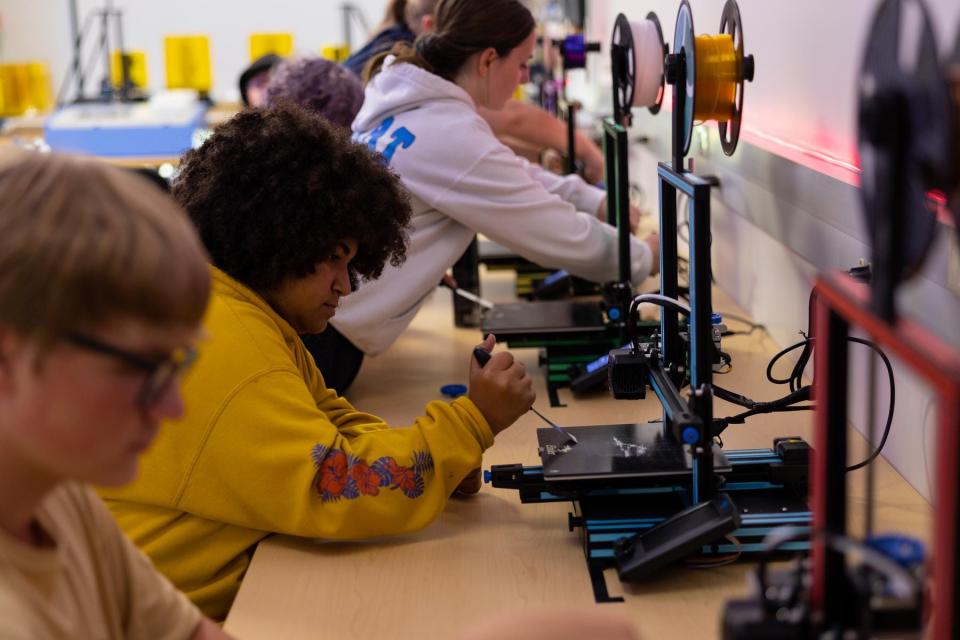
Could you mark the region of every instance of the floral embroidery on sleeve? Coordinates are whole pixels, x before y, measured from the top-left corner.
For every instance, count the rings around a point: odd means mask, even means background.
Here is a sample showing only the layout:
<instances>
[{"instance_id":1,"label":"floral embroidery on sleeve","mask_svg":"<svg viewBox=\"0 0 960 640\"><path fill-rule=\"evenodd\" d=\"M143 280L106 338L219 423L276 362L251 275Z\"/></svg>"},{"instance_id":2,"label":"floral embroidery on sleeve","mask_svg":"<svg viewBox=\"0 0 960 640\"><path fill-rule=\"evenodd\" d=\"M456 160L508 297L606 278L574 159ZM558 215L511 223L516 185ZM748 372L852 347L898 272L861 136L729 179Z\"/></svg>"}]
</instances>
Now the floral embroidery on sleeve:
<instances>
[{"instance_id":1,"label":"floral embroidery on sleeve","mask_svg":"<svg viewBox=\"0 0 960 640\"><path fill-rule=\"evenodd\" d=\"M378 496L381 489L394 490L398 489L409 498L417 498L424 492L425 484L424 475L435 467L430 452L420 451L414 452L412 465L408 467L400 465L393 457L382 457L370 464L339 449L328 450L324 445L316 444L311 453L317 472L313 485L323 501L335 501L342 498L355 499L363 495Z\"/></svg>"}]
</instances>

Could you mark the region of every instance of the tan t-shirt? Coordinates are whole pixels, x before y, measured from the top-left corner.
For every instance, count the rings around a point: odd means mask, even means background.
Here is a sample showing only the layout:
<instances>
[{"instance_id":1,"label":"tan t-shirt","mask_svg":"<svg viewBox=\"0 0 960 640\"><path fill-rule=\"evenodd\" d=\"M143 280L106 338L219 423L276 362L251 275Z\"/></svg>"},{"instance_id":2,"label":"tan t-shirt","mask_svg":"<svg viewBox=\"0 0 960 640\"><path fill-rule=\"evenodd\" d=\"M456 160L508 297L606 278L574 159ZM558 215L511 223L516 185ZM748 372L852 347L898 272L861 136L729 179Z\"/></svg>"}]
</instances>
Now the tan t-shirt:
<instances>
[{"instance_id":1,"label":"tan t-shirt","mask_svg":"<svg viewBox=\"0 0 960 640\"><path fill-rule=\"evenodd\" d=\"M202 618L199 610L177 591L123 535L97 496L86 486L69 483L59 486L43 501L36 519L54 544L40 549L0 530L0 639L21 638L157 639L190 638Z\"/></svg>"}]
</instances>

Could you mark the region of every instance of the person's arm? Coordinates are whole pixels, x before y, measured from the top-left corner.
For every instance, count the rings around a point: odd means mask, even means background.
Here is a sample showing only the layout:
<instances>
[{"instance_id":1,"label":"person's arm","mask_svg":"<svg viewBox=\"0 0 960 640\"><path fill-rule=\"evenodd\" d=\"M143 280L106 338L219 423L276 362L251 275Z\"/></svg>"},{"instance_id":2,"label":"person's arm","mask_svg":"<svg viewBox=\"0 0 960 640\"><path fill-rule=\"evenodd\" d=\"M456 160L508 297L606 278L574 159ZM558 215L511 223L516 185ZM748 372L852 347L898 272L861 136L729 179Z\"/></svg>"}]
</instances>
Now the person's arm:
<instances>
[{"instance_id":1,"label":"person's arm","mask_svg":"<svg viewBox=\"0 0 960 640\"><path fill-rule=\"evenodd\" d=\"M523 140L506 135L497 135L498 139L520 157L532 163L540 163L541 159L541 148L535 146Z\"/></svg>"},{"instance_id":2,"label":"person's arm","mask_svg":"<svg viewBox=\"0 0 960 640\"><path fill-rule=\"evenodd\" d=\"M532 178L545 187L548 191L557 195L574 206L577 210L592 214L602 220L606 217L601 214L601 205L606 196L606 192L602 189L588 184L579 176L574 174L564 175L559 175L537 164L529 162L521 158L517 158L523 170Z\"/></svg>"},{"instance_id":3,"label":"person's arm","mask_svg":"<svg viewBox=\"0 0 960 640\"><path fill-rule=\"evenodd\" d=\"M548 190L544 182L533 177L528 164L502 145L495 144L460 175L456 182L432 199L430 206L496 242L545 267L566 269L575 275L597 282L613 280L618 277L618 245L616 229L598 220L595 213L605 194L577 180L583 186L599 193L588 213L581 211ZM633 283L640 284L653 270L653 255L649 245L631 236L631 270ZM419 176L413 175L406 180L411 191L425 193L429 190L418 183ZM548 172L534 169L532 173L540 175Z\"/></svg>"},{"instance_id":4,"label":"person's arm","mask_svg":"<svg viewBox=\"0 0 960 640\"><path fill-rule=\"evenodd\" d=\"M631 203L629 206L629 221L631 232L635 233L639 226L641 217L641 213L639 209ZM608 222L608 199L606 195L599 205L596 214L599 219L605 222Z\"/></svg>"},{"instance_id":5,"label":"person's arm","mask_svg":"<svg viewBox=\"0 0 960 640\"><path fill-rule=\"evenodd\" d=\"M565 123L537 106L511 99L507 101L503 109L496 111L480 107L476 110L488 122L495 135L512 137L527 143L539 149L552 148L563 152L567 152L567 128ZM600 148L581 131L577 130L575 134L575 146L576 156L584 165L586 179L594 185L603 180L604 157Z\"/></svg>"},{"instance_id":6,"label":"person's arm","mask_svg":"<svg viewBox=\"0 0 960 640\"><path fill-rule=\"evenodd\" d=\"M449 403L432 401L412 426L385 428L381 419L357 411L344 399L329 393L318 400L295 370L272 370L246 383L225 404L212 427L177 506L195 515L244 527L302 536L336 539L357 539L417 531L435 519L458 484L473 470L480 466L482 452L493 444L494 435L528 409L533 400L532 382L506 352L493 357L501 365L471 375L469 395Z\"/></svg>"}]
</instances>

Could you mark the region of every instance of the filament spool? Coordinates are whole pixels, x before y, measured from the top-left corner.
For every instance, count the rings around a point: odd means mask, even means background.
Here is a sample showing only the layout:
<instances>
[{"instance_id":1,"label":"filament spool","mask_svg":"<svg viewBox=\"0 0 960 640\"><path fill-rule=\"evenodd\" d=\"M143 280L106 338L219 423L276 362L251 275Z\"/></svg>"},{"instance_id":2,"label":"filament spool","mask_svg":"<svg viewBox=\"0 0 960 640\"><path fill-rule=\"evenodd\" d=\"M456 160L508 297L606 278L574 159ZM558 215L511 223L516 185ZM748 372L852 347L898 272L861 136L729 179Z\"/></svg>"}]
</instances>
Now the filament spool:
<instances>
[{"instance_id":1,"label":"filament spool","mask_svg":"<svg viewBox=\"0 0 960 640\"><path fill-rule=\"evenodd\" d=\"M732 37L728 33L715 36L705 35L696 37L695 42L697 66L696 71L696 99L694 107L694 119L701 121L713 120L726 121L733 119L737 89L737 61Z\"/></svg>"},{"instance_id":2,"label":"filament spool","mask_svg":"<svg viewBox=\"0 0 960 640\"><path fill-rule=\"evenodd\" d=\"M611 38L611 56L620 56L620 65L614 64L614 89L615 113L628 114L631 107L647 107L653 115L659 112L664 94L664 58L667 52L658 18L654 12L649 12L643 22L630 22L622 12L617 16Z\"/></svg>"},{"instance_id":3,"label":"filament spool","mask_svg":"<svg viewBox=\"0 0 960 640\"><path fill-rule=\"evenodd\" d=\"M927 193L937 189L949 194L955 183L954 156L957 140L951 140L951 121L955 108L941 64L931 20L922 0L883 0L875 14L867 42L858 82L858 147L862 169L860 189L866 223L874 253L874 264L889 269L890 287L919 271L936 234L936 213L929 203Z\"/></svg>"},{"instance_id":4,"label":"filament spool","mask_svg":"<svg viewBox=\"0 0 960 640\"><path fill-rule=\"evenodd\" d=\"M682 0L678 13L674 36L673 53L684 61L685 78L677 79L684 83L685 101L681 116L682 156L688 153L695 121L717 120L722 147L725 155L732 155L738 143L743 104L743 82L753 80L754 62L752 55L744 55L742 23L737 3L733 0L728 0L724 6L718 35L695 35L692 13L688 0Z\"/></svg>"},{"instance_id":5,"label":"filament spool","mask_svg":"<svg viewBox=\"0 0 960 640\"><path fill-rule=\"evenodd\" d=\"M559 41L564 68L565 70L581 69L586 67L588 49L588 44L582 34L573 34L568 36L563 40ZM555 45L559 43L554 41Z\"/></svg>"}]
</instances>

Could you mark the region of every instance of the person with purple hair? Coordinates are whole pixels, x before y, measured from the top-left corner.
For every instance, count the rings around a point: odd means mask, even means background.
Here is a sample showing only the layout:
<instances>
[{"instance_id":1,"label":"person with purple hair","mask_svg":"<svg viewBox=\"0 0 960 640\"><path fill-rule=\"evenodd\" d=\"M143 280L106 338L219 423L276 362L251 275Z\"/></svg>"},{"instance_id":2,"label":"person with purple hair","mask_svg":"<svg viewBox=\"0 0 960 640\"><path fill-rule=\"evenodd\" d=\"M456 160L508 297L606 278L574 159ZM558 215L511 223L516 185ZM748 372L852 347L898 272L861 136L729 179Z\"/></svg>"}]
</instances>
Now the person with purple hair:
<instances>
[{"instance_id":1,"label":"person with purple hair","mask_svg":"<svg viewBox=\"0 0 960 640\"><path fill-rule=\"evenodd\" d=\"M296 57L283 60L272 70L266 90L267 106L272 106L283 100L288 100L322 116L336 126L348 129L363 103L364 93L361 83L351 72L335 62L319 57Z\"/></svg>"}]
</instances>

